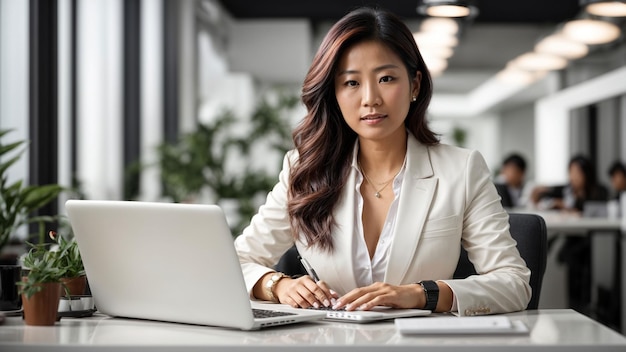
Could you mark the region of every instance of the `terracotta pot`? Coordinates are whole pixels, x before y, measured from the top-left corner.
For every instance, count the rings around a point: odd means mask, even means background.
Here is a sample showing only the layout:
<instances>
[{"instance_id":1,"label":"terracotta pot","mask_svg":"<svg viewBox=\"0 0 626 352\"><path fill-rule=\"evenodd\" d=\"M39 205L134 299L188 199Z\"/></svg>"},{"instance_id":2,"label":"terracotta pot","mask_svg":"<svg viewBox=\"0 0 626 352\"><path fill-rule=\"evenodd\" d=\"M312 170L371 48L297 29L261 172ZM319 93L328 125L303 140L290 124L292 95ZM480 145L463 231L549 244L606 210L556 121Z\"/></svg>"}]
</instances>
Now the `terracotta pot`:
<instances>
[{"instance_id":1,"label":"terracotta pot","mask_svg":"<svg viewBox=\"0 0 626 352\"><path fill-rule=\"evenodd\" d=\"M55 324L57 320L57 315L59 302L61 295L62 287L60 283L45 283L40 284L44 288L29 298L22 294L22 302L24 318L26 325L43 326L50 326Z\"/></svg>"},{"instance_id":2,"label":"terracotta pot","mask_svg":"<svg viewBox=\"0 0 626 352\"><path fill-rule=\"evenodd\" d=\"M86 287L87 279L85 275L82 276L69 278L62 278L61 281L69 291L69 295L84 295ZM65 289L62 288L62 295L66 295Z\"/></svg>"}]
</instances>

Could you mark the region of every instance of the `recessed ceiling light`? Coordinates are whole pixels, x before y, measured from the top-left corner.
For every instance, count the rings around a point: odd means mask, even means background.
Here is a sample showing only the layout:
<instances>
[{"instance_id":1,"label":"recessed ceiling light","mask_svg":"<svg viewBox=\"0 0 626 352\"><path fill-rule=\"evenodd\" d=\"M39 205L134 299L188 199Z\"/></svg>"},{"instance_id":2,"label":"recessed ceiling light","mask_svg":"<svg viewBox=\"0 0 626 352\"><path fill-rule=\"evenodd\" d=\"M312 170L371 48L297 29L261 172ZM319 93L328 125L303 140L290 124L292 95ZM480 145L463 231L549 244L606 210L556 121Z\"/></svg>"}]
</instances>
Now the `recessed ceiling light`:
<instances>
[{"instance_id":1,"label":"recessed ceiling light","mask_svg":"<svg viewBox=\"0 0 626 352\"><path fill-rule=\"evenodd\" d=\"M423 55L423 58L427 67L430 72L431 76L437 76L441 74L447 68L448 64L447 60L438 57L432 56Z\"/></svg>"},{"instance_id":2,"label":"recessed ceiling light","mask_svg":"<svg viewBox=\"0 0 626 352\"><path fill-rule=\"evenodd\" d=\"M418 46L418 47L425 46L437 46L454 47L458 45L458 39L454 36L446 33L436 32L418 32L414 34L414 38Z\"/></svg>"},{"instance_id":3,"label":"recessed ceiling light","mask_svg":"<svg viewBox=\"0 0 626 352\"><path fill-rule=\"evenodd\" d=\"M420 46L419 49L423 56L433 56L441 58L446 59L450 58L453 54L454 52L452 48L441 46Z\"/></svg>"},{"instance_id":4,"label":"recessed ceiling light","mask_svg":"<svg viewBox=\"0 0 626 352\"><path fill-rule=\"evenodd\" d=\"M524 85L528 85L532 83L544 74L542 73L531 72L513 68L514 67L508 67L496 74L496 78L500 81L507 84L523 86Z\"/></svg>"},{"instance_id":5,"label":"recessed ceiling light","mask_svg":"<svg viewBox=\"0 0 626 352\"><path fill-rule=\"evenodd\" d=\"M461 18L466 17L472 17L478 15L478 10L470 0L423 0L421 4L417 8L417 12L423 15L434 17Z\"/></svg>"},{"instance_id":6,"label":"recessed ceiling light","mask_svg":"<svg viewBox=\"0 0 626 352\"><path fill-rule=\"evenodd\" d=\"M512 61L511 65L516 68L529 71L543 71L558 70L567 66L567 62L564 58L549 54L533 52L523 54Z\"/></svg>"},{"instance_id":7,"label":"recessed ceiling light","mask_svg":"<svg viewBox=\"0 0 626 352\"><path fill-rule=\"evenodd\" d=\"M577 20L573 20L566 23L563 28L563 34L570 39L587 44L602 44L611 42L618 38L621 32L618 26L612 23L604 21L589 19L579 19Z\"/></svg>"},{"instance_id":8,"label":"recessed ceiling light","mask_svg":"<svg viewBox=\"0 0 626 352\"><path fill-rule=\"evenodd\" d=\"M562 34L553 34L541 40L535 47L535 51L539 53L543 53L555 55L568 59L578 59L588 54L589 50L587 46L583 43L575 41L566 37Z\"/></svg>"},{"instance_id":9,"label":"recessed ceiling light","mask_svg":"<svg viewBox=\"0 0 626 352\"><path fill-rule=\"evenodd\" d=\"M589 13L593 15L604 17L626 17L626 1L588 0L583 0L580 4L588 4L585 9Z\"/></svg>"},{"instance_id":10,"label":"recessed ceiling light","mask_svg":"<svg viewBox=\"0 0 626 352\"><path fill-rule=\"evenodd\" d=\"M452 35L458 34L459 26L455 19L447 18L440 18L430 17L432 18L427 18L421 23L420 27L421 31L426 32L439 32L446 33Z\"/></svg>"}]
</instances>

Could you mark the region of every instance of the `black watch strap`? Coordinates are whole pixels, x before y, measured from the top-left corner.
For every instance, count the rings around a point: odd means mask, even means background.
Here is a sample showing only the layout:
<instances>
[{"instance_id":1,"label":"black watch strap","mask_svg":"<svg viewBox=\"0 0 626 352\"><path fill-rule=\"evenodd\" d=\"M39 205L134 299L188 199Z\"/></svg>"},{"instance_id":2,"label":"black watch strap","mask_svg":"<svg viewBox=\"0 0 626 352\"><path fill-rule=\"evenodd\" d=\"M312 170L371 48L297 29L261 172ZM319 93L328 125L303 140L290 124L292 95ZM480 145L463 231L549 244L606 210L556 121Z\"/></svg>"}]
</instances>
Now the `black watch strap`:
<instances>
[{"instance_id":1,"label":"black watch strap","mask_svg":"<svg viewBox=\"0 0 626 352\"><path fill-rule=\"evenodd\" d=\"M438 302L439 294L439 288L436 282L431 280L426 280L424 281L420 281L419 283L422 287L425 293L426 299L426 303L423 309L428 310L435 311Z\"/></svg>"}]
</instances>

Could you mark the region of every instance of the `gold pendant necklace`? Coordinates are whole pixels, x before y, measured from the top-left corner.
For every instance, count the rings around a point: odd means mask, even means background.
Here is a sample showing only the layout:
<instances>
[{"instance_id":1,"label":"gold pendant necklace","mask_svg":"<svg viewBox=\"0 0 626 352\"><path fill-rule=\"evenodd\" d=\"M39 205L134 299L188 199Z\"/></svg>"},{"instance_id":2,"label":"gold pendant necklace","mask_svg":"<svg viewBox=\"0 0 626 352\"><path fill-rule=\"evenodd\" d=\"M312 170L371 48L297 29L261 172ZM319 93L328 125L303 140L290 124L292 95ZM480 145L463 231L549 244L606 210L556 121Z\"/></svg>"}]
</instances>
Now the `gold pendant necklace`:
<instances>
[{"instance_id":1,"label":"gold pendant necklace","mask_svg":"<svg viewBox=\"0 0 626 352\"><path fill-rule=\"evenodd\" d=\"M391 183L397 175L393 176L392 178L385 182L380 183L378 184L383 186L379 189L378 188L377 190L375 185L366 174L363 168L360 163L361 162L357 162L361 171L363 175L367 181L374 189L376 191L374 195L377 198L381 198L381 196L380 192L382 192L387 186L387 185Z\"/></svg>"}]
</instances>

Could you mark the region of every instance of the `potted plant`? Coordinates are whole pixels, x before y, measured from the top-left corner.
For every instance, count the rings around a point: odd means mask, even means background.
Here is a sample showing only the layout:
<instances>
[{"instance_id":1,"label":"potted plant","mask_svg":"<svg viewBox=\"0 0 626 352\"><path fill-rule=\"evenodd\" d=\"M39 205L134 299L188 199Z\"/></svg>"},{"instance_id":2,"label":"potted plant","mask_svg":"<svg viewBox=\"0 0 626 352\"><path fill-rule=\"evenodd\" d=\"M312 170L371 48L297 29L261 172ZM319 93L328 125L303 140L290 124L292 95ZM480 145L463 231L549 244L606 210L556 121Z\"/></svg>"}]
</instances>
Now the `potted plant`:
<instances>
[{"instance_id":1,"label":"potted plant","mask_svg":"<svg viewBox=\"0 0 626 352\"><path fill-rule=\"evenodd\" d=\"M87 280L80 252L75 238L67 239L54 231L50 231L49 234L50 238L56 242L58 246L56 249L57 255L57 266L65 270L65 276L60 278L67 295L82 295L85 291Z\"/></svg>"},{"instance_id":2,"label":"potted plant","mask_svg":"<svg viewBox=\"0 0 626 352\"><path fill-rule=\"evenodd\" d=\"M42 223L54 221L56 217L50 216L30 216L33 212L46 205L58 197L63 188L57 184L37 185L24 185L23 180L18 180L9 184L8 175L8 169L20 159L26 148L20 149L27 141L18 141L6 144L1 141L4 136L12 130L0 130L0 174L0 257L4 247L8 244L11 237L18 228L23 225L33 223ZM17 260L17 255L14 255L9 258L3 259L3 262L9 264L15 264ZM39 242L43 242L43 232Z\"/></svg>"},{"instance_id":3,"label":"potted plant","mask_svg":"<svg viewBox=\"0 0 626 352\"><path fill-rule=\"evenodd\" d=\"M54 325L57 319L58 306L62 291L61 279L66 275L66 269L59 267L58 252L54 251L50 251L47 243L33 244L29 244L31 248L24 258L24 265L26 276L22 276L22 281L18 283L22 297L22 301L24 320L27 325L34 325L41 326Z\"/></svg>"}]
</instances>

